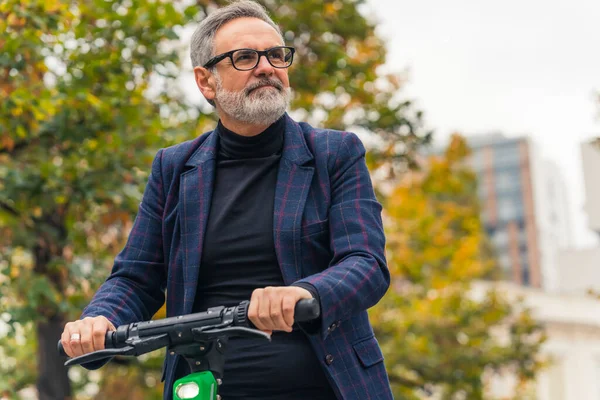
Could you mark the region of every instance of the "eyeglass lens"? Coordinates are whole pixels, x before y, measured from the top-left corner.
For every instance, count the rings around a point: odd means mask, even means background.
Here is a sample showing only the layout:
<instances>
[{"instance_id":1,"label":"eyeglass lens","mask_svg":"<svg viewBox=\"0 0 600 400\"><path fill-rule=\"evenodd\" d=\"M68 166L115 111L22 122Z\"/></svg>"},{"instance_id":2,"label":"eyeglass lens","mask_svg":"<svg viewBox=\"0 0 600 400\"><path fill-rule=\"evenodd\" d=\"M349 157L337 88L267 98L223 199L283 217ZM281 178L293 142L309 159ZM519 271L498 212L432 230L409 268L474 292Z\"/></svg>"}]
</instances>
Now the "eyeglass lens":
<instances>
[{"instance_id":1,"label":"eyeglass lens","mask_svg":"<svg viewBox=\"0 0 600 400\"><path fill-rule=\"evenodd\" d=\"M232 54L233 66L239 69L252 69L259 63L259 56L258 51L246 49L236 51ZM268 61L275 67L288 67L291 63L291 55L292 53L290 49L283 47L276 47L269 50L267 54Z\"/></svg>"}]
</instances>

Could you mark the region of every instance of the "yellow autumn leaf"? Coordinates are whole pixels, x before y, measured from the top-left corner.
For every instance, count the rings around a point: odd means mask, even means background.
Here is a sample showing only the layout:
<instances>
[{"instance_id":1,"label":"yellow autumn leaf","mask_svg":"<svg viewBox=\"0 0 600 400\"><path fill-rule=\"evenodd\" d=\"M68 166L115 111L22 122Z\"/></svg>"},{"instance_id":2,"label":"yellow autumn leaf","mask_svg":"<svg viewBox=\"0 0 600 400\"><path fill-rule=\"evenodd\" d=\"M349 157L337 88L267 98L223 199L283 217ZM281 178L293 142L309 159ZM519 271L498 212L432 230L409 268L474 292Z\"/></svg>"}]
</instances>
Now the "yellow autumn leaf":
<instances>
[{"instance_id":1,"label":"yellow autumn leaf","mask_svg":"<svg viewBox=\"0 0 600 400\"><path fill-rule=\"evenodd\" d=\"M87 93L86 96L87 100L93 107L98 108L102 105L102 101L97 97L94 95L90 93Z\"/></svg>"}]
</instances>

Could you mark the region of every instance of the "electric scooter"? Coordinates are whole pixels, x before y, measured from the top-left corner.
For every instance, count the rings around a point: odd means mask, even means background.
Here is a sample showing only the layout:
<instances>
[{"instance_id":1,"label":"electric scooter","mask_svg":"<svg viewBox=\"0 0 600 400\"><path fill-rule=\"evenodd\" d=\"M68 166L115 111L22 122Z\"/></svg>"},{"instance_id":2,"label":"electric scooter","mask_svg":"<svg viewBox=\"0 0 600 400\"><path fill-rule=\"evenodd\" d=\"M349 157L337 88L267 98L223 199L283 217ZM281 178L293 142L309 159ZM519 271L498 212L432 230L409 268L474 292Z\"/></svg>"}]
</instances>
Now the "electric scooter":
<instances>
[{"instance_id":1,"label":"electric scooter","mask_svg":"<svg viewBox=\"0 0 600 400\"><path fill-rule=\"evenodd\" d=\"M171 356L177 354L184 358L190 367L190 374L174 382L173 389L173 400L191 399L196 400L219 400L218 388L222 383L224 367L224 357L229 337L236 336L263 338L270 341L271 336L253 327L247 316L249 301L244 301L233 307L215 307L203 312L156 320L128 324L120 326L114 331L106 332L105 349L89 353L67 360L65 366L78 365L118 356L138 356L165 347ZM295 322L306 322L320 317L319 303L314 299L303 299L296 304L294 315ZM60 340L57 348L61 355L66 356Z\"/></svg>"}]
</instances>

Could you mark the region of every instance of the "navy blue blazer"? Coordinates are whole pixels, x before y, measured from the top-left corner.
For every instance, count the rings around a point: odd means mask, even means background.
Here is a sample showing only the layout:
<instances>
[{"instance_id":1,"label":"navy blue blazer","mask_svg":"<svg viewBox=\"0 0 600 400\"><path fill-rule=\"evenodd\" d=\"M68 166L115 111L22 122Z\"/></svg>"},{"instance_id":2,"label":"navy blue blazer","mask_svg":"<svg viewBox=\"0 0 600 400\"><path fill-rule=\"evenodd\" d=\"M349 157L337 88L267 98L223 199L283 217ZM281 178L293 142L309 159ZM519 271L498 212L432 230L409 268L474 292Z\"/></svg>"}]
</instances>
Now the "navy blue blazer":
<instances>
[{"instance_id":1,"label":"navy blue blazer","mask_svg":"<svg viewBox=\"0 0 600 400\"><path fill-rule=\"evenodd\" d=\"M381 351L368 319L367 309L377 303L389 288L390 278L384 252L385 240L381 216L382 205L377 201L365 160L365 149L355 133L316 129L305 123L296 123L287 114L284 144L276 185L273 228L276 253L285 284L304 282L312 284L319 293L322 309L322 323L317 333L307 336L340 400L393 399ZM167 317L191 313L198 285L197 279L201 264L204 235L210 207L219 135L208 132L195 139L158 151L132 230L124 248L115 259L112 272L83 313L83 317L105 315L115 326L149 319L164 303L166 293ZM164 369L165 399L171 399L176 356L167 355Z\"/></svg>"}]
</instances>

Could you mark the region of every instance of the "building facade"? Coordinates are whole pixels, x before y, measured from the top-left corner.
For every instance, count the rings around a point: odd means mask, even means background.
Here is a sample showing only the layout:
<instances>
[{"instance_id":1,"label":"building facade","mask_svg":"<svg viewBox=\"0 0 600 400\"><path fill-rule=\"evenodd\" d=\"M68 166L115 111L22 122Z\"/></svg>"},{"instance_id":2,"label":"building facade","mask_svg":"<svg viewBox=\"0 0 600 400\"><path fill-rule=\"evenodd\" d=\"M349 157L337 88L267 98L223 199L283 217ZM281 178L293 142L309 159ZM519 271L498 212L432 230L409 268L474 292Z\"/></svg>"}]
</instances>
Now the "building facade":
<instances>
[{"instance_id":1,"label":"building facade","mask_svg":"<svg viewBox=\"0 0 600 400\"><path fill-rule=\"evenodd\" d=\"M480 200L484 225L497 251L499 262L506 278L520 285L551 289L558 285L557 250L568 245L570 241L570 227L565 188L557 167L540 157L534 144L526 137L508 138L498 134L484 136L475 136L467 139L473 152L470 161L471 165L478 176Z\"/></svg>"},{"instance_id":2,"label":"building facade","mask_svg":"<svg viewBox=\"0 0 600 400\"><path fill-rule=\"evenodd\" d=\"M600 400L600 298L583 294L562 294L524 287L510 283L497 285L498 290L510 299L521 298L531 311L534 318L544 326L547 339L541 348L542 357L549 363L538 376L532 388L532 395L526 399L547 400ZM493 399L514 398L517 381L509 371L503 374L496 374L488 380L488 397ZM473 297L482 297L491 284L482 282L473 286Z\"/></svg>"},{"instance_id":3,"label":"building facade","mask_svg":"<svg viewBox=\"0 0 600 400\"><path fill-rule=\"evenodd\" d=\"M582 163L585 188L585 195L586 199L584 209L588 218L588 228L595 232L600 236L600 184L598 179L598 175L600 171L600 139L597 139L582 143L581 148Z\"/></svg>"},{"instance_id":4,"label":"building facade","mask_svg":"<svg viewBox=\"0 0 600 400\"><path fill-rule=\"evenodd\" d=\"M559 291L563 293L585 293L589 291L600 294L600 245L584 248L570 248L561 250L558 258L559 268ZM597 176L600 171L600 140L590 141L581 144L581 153L585 193L585 202L583 208L587 216L587 227L600 238L600 183Z\"/></svg>"}]
</instances>

